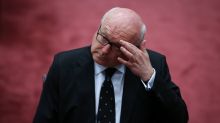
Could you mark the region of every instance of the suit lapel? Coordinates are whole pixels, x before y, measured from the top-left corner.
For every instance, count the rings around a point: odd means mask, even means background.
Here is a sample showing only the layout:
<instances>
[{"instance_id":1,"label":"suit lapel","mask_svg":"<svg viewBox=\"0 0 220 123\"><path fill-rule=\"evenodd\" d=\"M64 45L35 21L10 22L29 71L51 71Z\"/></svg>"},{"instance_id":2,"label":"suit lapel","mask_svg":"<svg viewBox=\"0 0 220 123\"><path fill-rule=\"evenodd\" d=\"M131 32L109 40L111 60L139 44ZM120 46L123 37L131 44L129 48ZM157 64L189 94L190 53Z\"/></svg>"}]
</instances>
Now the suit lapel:
<instances>
[{"instance_id":1,"label":"suit lapel","mask_svg":"<svg viewBox=\"0 0 220 123\"><path fill-rule=\"evenodd\" d=\"M94 75L94 63L92 59L91 52L90 54L90 49L89 47L87 52L86 50L86 55L80 57L78 62L79 64L78 70L79 74L77 75L79 75L77 79L80 80L79 87L79 91L80 95L84 100L82 106L83 106L82 109L81 113L83 113L85 119L83 120L87 120L90 123L95 123L95 92Z\"/></svg>"},{"instance_id":2,"label":"suit lapel","mask_svg":"<svg viewBox=\"0 0 220 123\"><path fill-rule=\"evenodd\" d=\"M130 70L126 68L124 83L123 95L122 100L122 101L121 118L121 120L120 118L121 123L126 123L130 120L128 119L131 118L131 114L135 104L136 96L137 98L136 94L138 90L138 84L140 83L140 79L136 76L134 76Z\"/></svg>"}]
</instances>

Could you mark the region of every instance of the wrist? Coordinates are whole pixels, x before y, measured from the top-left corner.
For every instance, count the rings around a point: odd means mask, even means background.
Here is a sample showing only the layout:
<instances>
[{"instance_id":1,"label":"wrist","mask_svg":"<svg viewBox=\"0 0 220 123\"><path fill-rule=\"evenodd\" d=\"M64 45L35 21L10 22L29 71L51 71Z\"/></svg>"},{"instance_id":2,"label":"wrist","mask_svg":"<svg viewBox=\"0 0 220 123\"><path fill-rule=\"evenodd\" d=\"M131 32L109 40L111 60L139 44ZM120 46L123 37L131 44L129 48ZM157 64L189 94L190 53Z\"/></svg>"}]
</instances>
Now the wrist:
<instances>
[{"instance_id":1,"label":"wrist","mask_svg":"<svg viewBox=\"0 0 220 123\"><path fill-rule=\"evenodd\" d=\"M149 81L154 72L154 69L152 68L149 70L148 71L146 74L141 77L141 79L145 82Z\"/></svg>"}]
</instances>

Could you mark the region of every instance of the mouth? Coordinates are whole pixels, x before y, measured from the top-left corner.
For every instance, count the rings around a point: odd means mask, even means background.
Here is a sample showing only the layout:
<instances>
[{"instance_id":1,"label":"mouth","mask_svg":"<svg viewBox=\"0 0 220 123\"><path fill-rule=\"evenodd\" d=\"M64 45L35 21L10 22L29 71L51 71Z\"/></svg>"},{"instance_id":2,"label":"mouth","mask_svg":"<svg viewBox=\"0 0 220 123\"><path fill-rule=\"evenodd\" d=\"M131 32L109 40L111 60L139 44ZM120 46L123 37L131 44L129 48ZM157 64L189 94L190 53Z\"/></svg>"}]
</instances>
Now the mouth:
<instances>
[{"instance_id":1,"label":"mouth","mask_svg":"<svg viewBox=\"0 0 220 123\"><path fill-rule=\"evenodd\" d=\"M104 55L100 53L99 52L98 56L101 60L105 59L105 55Z\"/></svg>"}]
</instances>

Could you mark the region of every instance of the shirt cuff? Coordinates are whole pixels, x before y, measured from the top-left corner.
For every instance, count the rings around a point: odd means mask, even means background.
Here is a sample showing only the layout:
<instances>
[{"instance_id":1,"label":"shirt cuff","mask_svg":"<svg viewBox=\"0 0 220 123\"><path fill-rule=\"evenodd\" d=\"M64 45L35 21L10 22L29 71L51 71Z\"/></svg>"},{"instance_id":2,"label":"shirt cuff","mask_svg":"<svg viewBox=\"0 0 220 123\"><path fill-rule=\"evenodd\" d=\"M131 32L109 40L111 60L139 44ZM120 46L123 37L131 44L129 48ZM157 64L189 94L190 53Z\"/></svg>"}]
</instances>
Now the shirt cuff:
<instances>
[{"instance_id":1,"label":"shirt cuff","mask_svg":"<svg viewBox=\"0 0 220 123\"><path fill-rule=\"evenodd\" d=\"M150 90L153 86L156 74L156 71L153 67L153 74L150 79L149 79L147 83L145 81L141 80L146 90Z\"/></svg>"}]
</instances>

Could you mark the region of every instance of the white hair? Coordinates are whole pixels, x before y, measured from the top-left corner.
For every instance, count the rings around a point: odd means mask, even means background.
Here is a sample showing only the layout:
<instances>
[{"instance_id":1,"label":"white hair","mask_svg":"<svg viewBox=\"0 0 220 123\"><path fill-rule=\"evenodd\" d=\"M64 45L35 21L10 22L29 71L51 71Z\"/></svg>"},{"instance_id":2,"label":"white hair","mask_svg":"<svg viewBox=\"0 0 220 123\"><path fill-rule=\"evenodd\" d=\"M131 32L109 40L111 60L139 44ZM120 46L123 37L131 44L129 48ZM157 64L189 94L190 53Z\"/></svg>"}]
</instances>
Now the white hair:
<instances>
[{"instance_id":1,"label":"white hair","mask_svg":"<svg viewBox=\"0 0 220 123\"><path fill-rule=\"evenodd\" d=\"M147 31L147 29L144 23L143 23L141 27L141 31L139 32L141 32L140 37L140 41L142 42L144 40L146 31Z\"/></svg>"}]
</instances>

